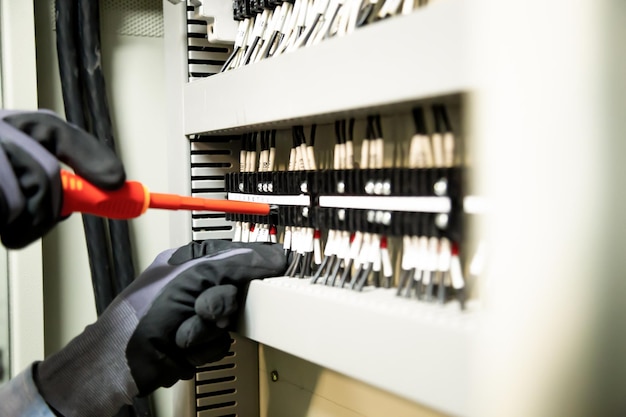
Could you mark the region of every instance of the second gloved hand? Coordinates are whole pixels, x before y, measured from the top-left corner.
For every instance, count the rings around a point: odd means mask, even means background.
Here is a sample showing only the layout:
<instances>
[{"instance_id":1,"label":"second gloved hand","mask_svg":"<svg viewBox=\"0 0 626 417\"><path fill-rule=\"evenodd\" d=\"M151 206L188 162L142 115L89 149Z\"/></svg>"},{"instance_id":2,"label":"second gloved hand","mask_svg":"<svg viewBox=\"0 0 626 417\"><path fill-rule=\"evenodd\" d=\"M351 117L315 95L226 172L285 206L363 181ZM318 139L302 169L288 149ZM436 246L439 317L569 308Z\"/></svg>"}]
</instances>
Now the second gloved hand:
<instances>
[{"instance_id":1,"label":"second gloved hand","mask_svg":"<svg viewBox=\"0 0 626 417\"><path fill-rule=\"evenodd\" d=\"M130 403L133 397L146 395L160 387L168 387L181 379L192 379L196 366L222 359L230 349L230 337L228 327L239 306L241 292L251 280L282 275L286 268L286 259L281 245L257 243L237 243L215 240L209 240L199 244L193 242L176 250L163 251L148 268L127 288L117 297L98 320L62 350L39 364L34 373L36 383L44 399L64 417L113 415L124 403Z\"/></svg>"}]
</instances>

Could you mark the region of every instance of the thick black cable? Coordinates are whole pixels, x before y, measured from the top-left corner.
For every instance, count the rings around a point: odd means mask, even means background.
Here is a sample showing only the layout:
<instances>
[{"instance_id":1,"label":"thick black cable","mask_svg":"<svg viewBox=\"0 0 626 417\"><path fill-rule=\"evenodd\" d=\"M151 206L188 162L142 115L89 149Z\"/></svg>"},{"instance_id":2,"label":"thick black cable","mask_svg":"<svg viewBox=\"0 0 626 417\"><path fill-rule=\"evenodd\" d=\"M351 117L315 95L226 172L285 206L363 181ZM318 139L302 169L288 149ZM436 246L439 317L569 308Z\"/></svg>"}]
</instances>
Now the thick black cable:
<instances>
[{"instance_id":1,"label":"thick black cable","mask_svg":"<svg viewBox=\"0 0 626 417\"><path fill-rule=\"evenodd\" d=\"M106 89L101 60L100 25L99 1L87 0L78 0L78 23L80 42L79 48L85 97L91 115L91 132L115 152L115 143L107 98ZM120 292L130 284L135 278L135 270L132 257L132 252L128 222L124 220L108 220L111 249L114 267L113 282L116 293ZM135 415L145 417L152 416L149 398L134 398L133 403ZM118 415L132 414L128 407L123 407Z\"/></svg>"},{"instance_id":2,"label":"thick black cable","mask_svg":"<svg viewBox=\"0 0 626 417\"><path fill-rule=\"evenodd\" d=\"M78 0L78 17L80 36L80 57L82 61L83 82L85 86L85 96L91 116L91 132L115 152L115 143L107 98L105 84L101 62L99 2L91 0ZM135 271L133 262L128 222L124 220L109 220L109 229L114 268L114 286L117 294L135 279Z\"/></svg>"},{"instance_id":3,"label":"thick black cable","mask_svg":"<svg viewBox=\"0 0 626 417\"><path fill-rule=\"evenodd\" d=\"M56 0L56 15L57 53L66 120L82 128L86 128L79 69L80 65L76 51L77 27L77 3L72 0ZM113 290L111 282L111 270L106 232L106 225L103 219L89 215L82 215L83 222L96 307L99 316L113 299Z\"/></svg>"}]
</instances>

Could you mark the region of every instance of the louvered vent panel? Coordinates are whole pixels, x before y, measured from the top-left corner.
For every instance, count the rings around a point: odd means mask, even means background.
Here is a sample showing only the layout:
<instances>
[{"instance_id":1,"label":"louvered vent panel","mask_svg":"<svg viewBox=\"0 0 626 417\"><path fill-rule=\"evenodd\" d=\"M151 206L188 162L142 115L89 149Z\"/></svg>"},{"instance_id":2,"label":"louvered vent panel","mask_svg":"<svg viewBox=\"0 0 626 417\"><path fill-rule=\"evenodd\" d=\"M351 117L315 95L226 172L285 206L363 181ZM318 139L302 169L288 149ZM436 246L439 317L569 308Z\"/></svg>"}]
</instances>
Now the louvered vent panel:
<instances>
[{"instance_id":1,"label":"louvered vent panel","mask_svg":"<svg viewBox=\"0 0 626 417\"><path fill-rule=\"evenodd\" d=\"M216 199L226 199L224 178L225 174L239 169L238 160L238 152L239 142L237 137L213 137L193 136L191 140L191 178L192 196ZM233 239L233 223L225 220L225 213L202 211L193 211L192 216L192 236L194 240L217 239Z\"/></svg>"},{"instance_id":2,"label":"louvered vent panel","mask_svg":"<svg viewBox=\"0 0 626 417\"><path fill-rule=\"evenodd\" d=\"M232 47L223 45L214 45L209 42L207 36L207 22L196 18L194 11L194 6L188 3L187 8L187 27L188 49L188 72L190 81L200 78L204 78L218 73L232 52Z\"/></svg>"},{"instance_id":3,"label":"louvered vent panel","mask_svg":"<svg viewBox=\"0 0 626 417\"><path fill-rule=\"evenodd\" d=\"M256 343L233 334L233 341L229 354L222 360L199 368L195 378L196 410L197 417L251 417L258 416L258 352Z\"/></svg>"}]
</instances>

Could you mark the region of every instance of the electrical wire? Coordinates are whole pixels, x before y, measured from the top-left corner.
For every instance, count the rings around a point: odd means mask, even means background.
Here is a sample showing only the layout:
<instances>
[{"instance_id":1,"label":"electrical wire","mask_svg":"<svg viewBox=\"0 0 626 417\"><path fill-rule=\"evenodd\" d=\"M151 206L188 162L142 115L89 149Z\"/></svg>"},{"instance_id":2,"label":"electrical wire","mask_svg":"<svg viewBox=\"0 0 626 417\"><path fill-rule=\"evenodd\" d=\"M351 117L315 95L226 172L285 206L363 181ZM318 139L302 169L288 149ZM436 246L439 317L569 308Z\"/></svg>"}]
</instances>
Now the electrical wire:
<instances>
[{"instance_id":1,"label":"electrical wire","mask_svg":"<svg viewBox=\"0 0 626 417\"><path fill-rule=\"evenodd\" d=\"M99 2L88 0L79 0L78 17L80 36L81 41L80 50L85 97L91 115L91 130L93 134L115 152L116 150L101 62ZM133 262L128 222L124 220L108 220L112 256L115 270L114 279L115 290L118 294L135 279L135 270Z\"/></svg>"},{"instance_id":2,"label":"electrical wire","mask_svg":"<svg viewBox=\"0 0 626 417\"><path fill-rule=\"evenodd\" d=\"M81 128L86 129L85 116L83 112L82 88L79 69L80 63L77 53L78 25L78 12L77 3L72 0L56 0L55 5L56 11L57 55L66 120ZM82 216L96 308L99 316L113 299L112 272L109 256L108 243L106 236L106 225L103 219L89 215Z\"/></svg>"},{"instance_id":3,"label":"electrical wire","mask_svg":"<svg viewBox=\"0 0 626 417\"><path fill-rule=\"evenodd\" d=\"M115 146L112 129L101 62L99 2L86 0L78 0L77 19L73 25L77 30L80 43L76 46L80 53L79 59L76 63L81 70L82 80L84 86L83 93L89 110L91 125L90 131L100 140L115 151ZM128 226L126 221L114 220L109 222L109 240L114 270L108 277L113 279L113 284L114 295L120 292L132 282L135 276ZM138 416L152 416L149 398L134 398L133 403L134 414ZM123 407L118 415L133 415L129 407ZM96 255L100 257L110 251L105 251Z\"/></svg>"}]
</instances>

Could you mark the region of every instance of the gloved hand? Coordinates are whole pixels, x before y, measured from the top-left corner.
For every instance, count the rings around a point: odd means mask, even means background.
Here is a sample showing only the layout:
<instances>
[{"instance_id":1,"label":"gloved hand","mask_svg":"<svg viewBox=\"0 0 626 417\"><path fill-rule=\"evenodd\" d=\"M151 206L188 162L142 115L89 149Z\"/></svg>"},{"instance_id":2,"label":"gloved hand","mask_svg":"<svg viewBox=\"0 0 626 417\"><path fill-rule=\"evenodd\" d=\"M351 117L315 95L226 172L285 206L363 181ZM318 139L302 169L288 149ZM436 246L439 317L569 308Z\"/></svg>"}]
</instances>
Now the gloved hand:
<instances>
[{"instance_id":1,"label":"gloved hand","mask_svg":"<svg viewBox=\"0 0 626 417\"><path fill-rule=\"evenodd\" d=\"M259 243L236 243L209 239L201 244L191 243L178 249L162 252L148 268L116 298L95 323L74 339L64 349L38 364L34 372L34 379L43 398L64 417L111 416L125 403L130 403L133 397L147 395L159 387L169 387L180 379L192 379L196 366L222 359L229 352L230 340L228 329L239 306L238 295L251 280L282 275L287 267L282 245Z\"/></svg>"},{"instance_id":2,"label":"gloved hand","mask_svg":"<svg viewBox=\"0 0 626 417\"><path fill-rule=\"evenodd\" d=\"M0 235L2 242L6 247L14 249L23 247L46 234L60 219L60 213L62 206L62 189L59 160L73 168L77 173L100 188L112 190L121 186L125 180L125 173L121 162L111 149L86 132L64 121L50 111L19 112L15 111L0 111L0 196Z\"/></svg>"}]
</instances>

